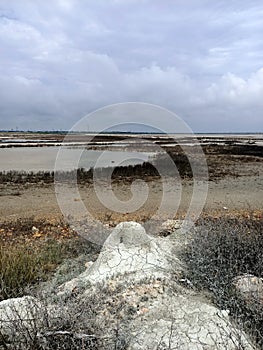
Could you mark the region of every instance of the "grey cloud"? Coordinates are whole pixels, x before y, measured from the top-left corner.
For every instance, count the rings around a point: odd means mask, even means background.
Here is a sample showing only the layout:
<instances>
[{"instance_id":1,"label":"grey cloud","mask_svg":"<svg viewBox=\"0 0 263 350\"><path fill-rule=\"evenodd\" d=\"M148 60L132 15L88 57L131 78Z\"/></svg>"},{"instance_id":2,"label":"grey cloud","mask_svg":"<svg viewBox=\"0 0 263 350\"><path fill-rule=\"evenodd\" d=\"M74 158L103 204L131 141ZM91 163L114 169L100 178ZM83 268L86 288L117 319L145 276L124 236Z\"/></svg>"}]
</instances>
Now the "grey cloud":
<instances>
[{"instance_id":1,"label":"grey cloud","mask_svg":"<svg viewBox=\"0 0 263 350\"><path fill-rule=\"evenodd\" d=\"M18 127L24 129L66 129L88 112L108 104L129 101L138 101L159 104L172 110L184 118L195 131L262 131L263 93L263 55L262 22L263 4L259 1L252 1L248 4L237 1L222 1L214 2L202 0L183 2L148 0L75 1L71 0L54 1L53 5L39 0L22 2L15 0L0 2L0 40L2 51L0 62L0 129Z\"/></svg>"}]
</instances>

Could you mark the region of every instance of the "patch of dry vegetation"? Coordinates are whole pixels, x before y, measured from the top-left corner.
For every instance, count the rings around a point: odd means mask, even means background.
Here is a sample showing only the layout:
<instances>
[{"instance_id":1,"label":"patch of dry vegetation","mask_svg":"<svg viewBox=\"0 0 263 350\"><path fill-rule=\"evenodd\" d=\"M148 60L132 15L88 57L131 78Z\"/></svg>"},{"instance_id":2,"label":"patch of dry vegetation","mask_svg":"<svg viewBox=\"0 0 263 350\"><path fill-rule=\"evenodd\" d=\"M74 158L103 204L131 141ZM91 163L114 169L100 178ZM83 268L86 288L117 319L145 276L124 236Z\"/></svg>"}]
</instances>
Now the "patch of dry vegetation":
<instances>
[{"instance_id":1,"label":"patch of dry vegetation","mask_svg":"<svg viewBox=\"0 0 263 350\"><path fill-rule=\"evenodd\" d=\"M257 277L263 277L263 223L262 219L256 219L252 214L249 219L224 217L218 218L207 217L199 220L192 240L182 257L188 266L187 280L189 280L194 287L200 290L209 292L215 304L221 309L226 309L230 310L230 315L248 331L252 334L261 347L263 344L263 301L251 299L251 303L246 303L239 295L234 287L233 283L234 277L250 274Z\"/></svg>"},{"instance_id":2,"label":"patch of dry vegetation","mask_svg":"<svg viewBox=\"0 0 263 350\"><path fill-rule=\"evenodd\" d=\"M25 290L28 286L47 279L50 275L65 259L77 257L82 253L89 251L94 248L89 243L74 233L68 226L61 223L57 224L41 220L30 219L20 219L13 223L7 222L1 224L0 229L0 300L23 295Z\"/></svg>"}]
</instances>

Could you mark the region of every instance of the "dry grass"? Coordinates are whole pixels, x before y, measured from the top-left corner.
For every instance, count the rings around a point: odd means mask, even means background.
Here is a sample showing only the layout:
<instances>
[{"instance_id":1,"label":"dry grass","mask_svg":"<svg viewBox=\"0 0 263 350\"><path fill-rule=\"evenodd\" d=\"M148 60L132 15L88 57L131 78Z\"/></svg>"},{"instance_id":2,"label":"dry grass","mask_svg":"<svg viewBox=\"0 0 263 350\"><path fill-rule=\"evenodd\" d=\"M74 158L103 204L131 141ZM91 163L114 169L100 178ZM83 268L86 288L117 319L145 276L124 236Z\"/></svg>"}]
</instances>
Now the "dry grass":
<instances>
[{"instance_id":1,"label":"dry grass","mask_svg":"<svg viewBox=\"0 0 263 350\"><path fill-rule=\"evenodd\" d=\"M263 347L263 303L259 304L256 300L247 304L240 298L233 286L233 279L237 276L247 274L251 274L258 277L263 277L263 261L262 257L263 247L263 223L262 219L256 219L251 215L249 219L223 217L219 218L205 218L199 220L196 231L190 244L182 256L188 266L187 278L197 289L209 291L215 304L222 309L229 309L231 314L235 321L242 325L256 340Z\"/></svg>"},{"instance_id":2,"label":"dry grass","mask_svg":"<svg viewBox=\"0 0 263 350\"><path fill-rule=\"evenodd\" d=\"M90 251L94 248L90 243L79 237L66 226L61 223L52 223L42 220L36 221L30 217L30 219L18 220L13 223L2 223L0 230L1 235L0 244L0 300L23 295L25 290L28 286L47 279L54 270L66 259L76 257L83 253Z\"/></svg>"}]
</instances>

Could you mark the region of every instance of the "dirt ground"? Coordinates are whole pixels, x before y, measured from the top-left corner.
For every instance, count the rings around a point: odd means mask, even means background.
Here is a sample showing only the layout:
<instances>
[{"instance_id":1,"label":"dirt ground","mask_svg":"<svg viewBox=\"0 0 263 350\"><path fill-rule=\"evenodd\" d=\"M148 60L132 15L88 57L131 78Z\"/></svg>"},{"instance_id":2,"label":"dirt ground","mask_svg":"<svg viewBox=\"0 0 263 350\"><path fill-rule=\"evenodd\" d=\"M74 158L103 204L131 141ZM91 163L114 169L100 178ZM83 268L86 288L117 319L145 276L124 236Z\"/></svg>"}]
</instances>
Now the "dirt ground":
<instances>
[{"instance_id":1,"label":"dirt ground","mask_svg":"<svg viewBox=\"0 0 263 350\"><path fill-rule=\"evenodd\" d=\"M215 215L235 213L241 211L256 211L261 212L263 207L263 162L257 162L241 164L234 169L236 173L239 172L240 176L234 175L228 175L208 182L208 191L202 214L208 214ZM0 213L1 221L12 221L18 218L23 218L30 217L52 219L59 219L63 217L56 197L54 184L40 184L42 185L30 184L21 185L13 184L2 184L0 194ZM107 208L98 200L96 192L92 184L80 184L79 189L80 196L74 192L70 186L64 188L68 192L67 201L68 206L73 212L78 204L82 201L90 214L95 218L103 220L110 218L117 220L127 219L132 220L153 215L157 210L164 195L163 189L163 185L160 179L148 179L147 184L149 191L149 195L144 205L130 214L126 213L119 213ZM184 215L192 198L193 184L191 180L183 179L181 182L182 187L181 198L177 199L180 193L179 186L173 195L173 193L165 197L165 204L169 210L173 205L174 201L180 201L180 205L175 216ZM101 183L99 187L102 192L109 198L114 194L120 201L126 201L132 199L131 183L121 180L112 184L113 194L105 184ZM172 191L174 184L168 181L168 192L170 187ZM136 195L141 192L139 186L139 190Z\"/></svg>"}]
</instances>

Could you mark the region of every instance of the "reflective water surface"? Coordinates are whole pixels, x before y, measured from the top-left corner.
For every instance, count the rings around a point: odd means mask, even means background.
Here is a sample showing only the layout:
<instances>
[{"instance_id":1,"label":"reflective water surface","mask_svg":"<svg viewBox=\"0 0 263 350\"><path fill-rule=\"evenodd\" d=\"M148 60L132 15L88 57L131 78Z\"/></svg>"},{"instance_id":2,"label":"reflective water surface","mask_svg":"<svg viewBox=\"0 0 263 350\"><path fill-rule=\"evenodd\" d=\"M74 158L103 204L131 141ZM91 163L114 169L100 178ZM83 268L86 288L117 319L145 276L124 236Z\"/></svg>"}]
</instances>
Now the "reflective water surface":
<instances>
[{"instance_id":1,"label":"reflective water surface","mask_svg":"<svg viewBox=\"0 0 263 350\"><path fill-rule=\"evenodd\" d=\"M68 148L63 156L63 164L59 164L59 169L57 166L57 170L71 170L75 168L82 168L88 169L95 166L101 167L131 165L140 164L149 159L150 153L140 152L107 151L87 150L82 150L75 148ZM60 147L54 147L22 147L0 148L0 171L7 171L11 170L22 171L50 171L54 170L57 155ZM79 159L77 167L75 166L76 160Z\"/></svg>"}]
</instances>

